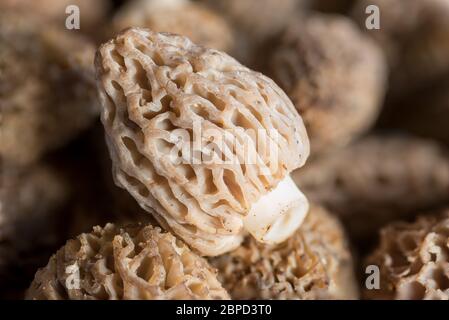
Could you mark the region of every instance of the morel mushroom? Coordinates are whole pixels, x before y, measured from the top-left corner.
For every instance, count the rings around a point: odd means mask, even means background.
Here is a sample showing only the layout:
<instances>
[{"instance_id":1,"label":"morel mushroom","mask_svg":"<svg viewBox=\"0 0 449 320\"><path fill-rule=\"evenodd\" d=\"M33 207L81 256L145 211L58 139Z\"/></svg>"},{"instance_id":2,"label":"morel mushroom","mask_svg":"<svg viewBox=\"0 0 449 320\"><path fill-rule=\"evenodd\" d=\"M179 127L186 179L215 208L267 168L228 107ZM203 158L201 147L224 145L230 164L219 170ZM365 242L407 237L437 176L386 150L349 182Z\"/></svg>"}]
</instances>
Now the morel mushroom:
<instances>
[{"instance_id":1,"label":"morel mushroom","mask_svg":"<svg viewBox=\"0 0 449 320\"><path fill-rule=\"evenodd\" d=\"M380 227L390 221L411 216L413 211L422 210L449 202L449 155L446 149L432 141L404 136L384 135L374 135L365 138L339 151L311 162L303 168L294 173L293 177L310 200L323 204L339 215L348 228L349 233L356 238L367 238L375 234Z\"/></svg>"},{"instance_id":2,"label":"morel mushroom","mask_svg":"<svg viewBox=\"0 0 449 320\"><path fill-rule=\"evenodd\" d=\"M294 235L283 243L275 245L266 245L258 243L251 237L246 237L242 245L236 250L221 256L210 259L211 264L219 269L219 279L227 290L233 299L357 299L358 292L353 270L352 259L343 229L338 220L321 207L312 204L309 214L301 226Z\"/></svg>"},{"instance_id":3,"label":"morel mushroom","mask_svg":"<svg viewBox=\"0 0 449 320\"><path fill-rule=\"evenodd\" d=\"M377 118L384 97L386 74L386 65L381 51L373 42L359 31L356 25L347 18L333 15L316 14L295 19L289 24L278 45L273 50L268 73L287 93L302 116L311 141L312 154L322 153L334 147L346 144L369 128Z\"/></svg>"},{"instance_id":4,"label":"morel mushroom","mask_svg":"<svg viewBox=\"0 0 449 320\"><path fill-rule=\"evenodd\" d=\"M449 300L449 210L447 209L436 215L423 215L413 223L400 222L394 223L381 230L379 247L366 259L366 265L374 265L380 268L380 289L364 290L364 297L368 299L384 299L413 300L429 299L440 300Z\"/></svg>"},{"instance_id":5,"label":"morel mushroom","mask_svg":"<svg viewBox=\"0 0 449 320\"><path fill-rule=\"evenodd\" d=\"M290 171L303 165L309 153L309 142L301 119L290 100L272 80L245 67L224 53L193 44L188 38L171 34L153 32L145 29L133 28L125 31L100 47L96 59L99 93L103 108L102 118L111 155L116 183L129 191L144 209L153 213L161 225L168 228L203 255L218 255L239 246L244 228L262 242L281 242L291 235L304 219L308 208L307 201L288 175Z\"/></svg>"},{"instance_id":6,"label":"morel mushroom","mask_svg":"<svg viewBox=\"0 0 449 320\"><path fill-rule=\"evenodd\" d=\"M148 28L154 31L180 34L188 37L197 44L223 51L230 52L233 47L233 33L230 27L224 18L199 3L196 3L189 0L135 0L128 3L120 9L114 18L113 29L117 32L129 27L143 27Z\"/></svg>"},{"instance_id":7,"label":"morel mushroom","mask_svg":"<svg viewBox=\"0 0 449 320\"><path fill-rule=\"evenodd\" d=\"M391 90L394 95L401 94L407 94L449 72L449 14L449 0L398 0L394 1L386 0L359 0L354 8L353 16L358 22L362 30L366 31L385 51L391 70ZM367 18L366 9L370 5L378 6L380 13L380 29L367 30L365 23Z\"/></svg>"},{"instance_id":8,"label":"morel mushroom","mask_svg":"<svg viewBox=\"0 0 449 320\"><path fill-rule=\"evenodd\" d=\"M54 25L38 21L31 15L8 12L1 12L0 17L0 70L0 103L2 114L2 142L0 146L0 156L3 160L15 163L28 164L37 160L46 152L64 144L90 125L97 118L99 111L95 89L93 62L95 53L93 44L81 36L60 30Z\"/></svg>"},{"instance_id":9,"label":"morel mushroom","mask_svg":"<svg viewBox=\"0 0 449 320\"><path fill-rule=\"evenodd\" d=\"M222 287L216 277L216 273L205 260L192 252L187 246L172 235L150 225L144 226L139 225L120 228L112 224L108 224L103 228L96 226L91 233L82 234L74 240L70 240L56 254L52 256L47 266L39 270L27 294L27 299L48 300L111 299L116 300L139 299L143 300L162 299L229 299L228 294Z\"/></svg>"}]
</instances>

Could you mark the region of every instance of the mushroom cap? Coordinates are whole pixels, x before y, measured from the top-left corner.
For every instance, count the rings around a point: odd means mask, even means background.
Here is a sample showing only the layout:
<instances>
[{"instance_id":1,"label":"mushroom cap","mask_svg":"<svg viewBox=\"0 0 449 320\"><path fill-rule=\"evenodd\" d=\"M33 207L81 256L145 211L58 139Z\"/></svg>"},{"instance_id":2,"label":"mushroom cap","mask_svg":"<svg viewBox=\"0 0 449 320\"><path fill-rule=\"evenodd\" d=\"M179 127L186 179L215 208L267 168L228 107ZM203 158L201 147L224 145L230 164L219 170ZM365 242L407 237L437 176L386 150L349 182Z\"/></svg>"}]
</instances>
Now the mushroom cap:
<instances>
[{"instance_id":1,"label":"mushroom cap","mask_svg":"<svg viewBox=\"0 0 449 320\"><path fill-rule=\"evenodd\" d=\"M309 213L304 222L294 235L283 243L276 245L266 245L256 242L252 237L246 237L242 245L235 250L219 257L210 258L209 262L219 270L219 279L227 290L233 299L356 299L358 295L353 269L352 258L343 229L338 220L321 207L312 205Z\"/></svg>"},{"instance_id":2,"label":"mushroom cap","mask_svg":"<svg viewBox=\"0 0 449 320\"><path fill-rule=\"evenodd\" d=\"M229 297L216 278L215 272L205 260L195 254L184 244L169 233L163 233L158 227L137 225L120 228L112 224L108 224L103 228L96 226L91 233L81 234L75 240L70 240L56 254L51 257L47 266L38 271L27 293L27 299L49 300L110 299L120 300L133 299L151 300L156 299L228 299Z\"/></svg>"},{"instance_id":3,"label":"mushroom cap","mask_svg":"<svg viewBox=\"0 0 449 320\"><path fill-rule=\"evenodd\" d=\"M34 15L29 14L5 11L0 14L0 45L2 49L0 59L0 104L2 108L2 142L0 146L0 155L4 160L20 164L28 164L36 160L47 151L63 145L91 124L98 115L99 111L95 89L93 61L95 53L95 49L92 43L79 35L61 30L53 24L36 20Z\"/></svg>"},{"instance_id":4,"label":"mushroom cap","mask_svg":"<svg viewBox=\"0 0 449 320\"><path fill-rule=\"evenodd\" d=\"M334 147L346 144L369 128L377 118L384 96L387 70L382 52L373 41L360 32L356 24L346 17L334 15L314 14L292 20L281 37L279 42L273 49L269 59L268 73L286 92L303 118L312 145L312 154L327 152Z\"/></svg>"},{"instance_id":5,"label":"mushroom cap","mask_svg":"<svg viewBox=\"0 0 449 320\"><path fill-rule=\"evenodd\" d=\"M161 225L170 229L192 247L206 255L217 255L235 248L241 240L242 220L256 201L271 190L294 169L304 164L309 152L308 138L301 119L287 96L272 80L243 66L225 53L195 45L186 37L132 27L99 48L96 60L99 93L102 106L102 119L113 164L113 171L116 183L129 191L144 209L153 213Z\"/></svg>"},{"instance_id":6,"label":"mushroom cap","mask_svg":"<svg viewBox=\"0 0 449 320\"><path fill-rule=\"evenodd\" d=\"M180 34L188 37L194 42L207 47L229 52L233 49L233 33L230 27L224 18L199 3L192 2L189 0L136 0L129 2L122 8L118 12L114 18L113 25L113 29L117 32L129 27L141 27L148 28L154 31Z\"/></svg>"},{"instance_id":7,"label":"mushroom cap","mask_svg":"<svg viewBox=\"0 0 449 320\"><path fill-rule=\"evenodd\" d=\"M344 222L351 236L358 238L366 238L374 235L381 226L390 221L402 218L408 217L415 211L442 204L449 201L449 155L446 149L432 141L405 136L385 135L373 135L362 139L334 153L316 159L292 174L294 180L301 188L309 199L324 205L337 214Z\"/></svg>"},{"instance_id":8,"label":"mushroom cap","mask_svg":"<svg viewBox=\"0 0 449 320\"><path fill-rule=\"evenodd\" d=\"M436 215L424 215L420 217L413 223L405 222L396 222L382 229L380 233L380 244L366 260L366 265L375 265L379 267L380 273L380 290L364 290L364 297L370 299L429 300L427 299L449 300L449 210L446 209Z\"/></svg>"},{"instance_id":9,"label":"mushroom cap","mask_svg":"<svg viewBox=\"0 0 449 320\"><path fill-rule=\"evenodd\" d=\"M391 69L390 78L392 92L407 94L435 79L449 71L449 44L447 40L449 36L449 0L399 0L395 1L383 0L359 0L353 9L353 17L366 32L384 49ZM368 5L376 5L381 13L380 24L380 29L366 30L365 23L367 16L365 10Z\"/></svg>"}]
</instances>

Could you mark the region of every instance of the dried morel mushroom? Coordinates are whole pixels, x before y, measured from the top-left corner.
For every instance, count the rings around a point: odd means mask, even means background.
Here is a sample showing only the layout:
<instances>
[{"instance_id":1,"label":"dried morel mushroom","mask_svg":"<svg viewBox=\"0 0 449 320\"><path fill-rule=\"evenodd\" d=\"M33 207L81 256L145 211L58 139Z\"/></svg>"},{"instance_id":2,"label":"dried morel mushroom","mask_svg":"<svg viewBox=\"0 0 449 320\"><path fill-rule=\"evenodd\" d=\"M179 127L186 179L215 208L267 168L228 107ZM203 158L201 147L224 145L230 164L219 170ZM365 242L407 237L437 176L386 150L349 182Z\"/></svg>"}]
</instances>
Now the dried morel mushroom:
<instances>
[{"instance_id":1,"label":"dried morel mushroom","mask_svg":"<svg viewBox=\"0 0 449 320\"><path fill-rule=\"evenodd\" d=\"M113 22L113 29L117 32L129 27L143 27L148 28L154 31L180 34L188 37L197 44L223 51L230 52L233 47L233 34L231 29L224 18L199 3L195 3L188 0L134 0L126 4L116 15Z\"/></svg>"},{"instance_id":2,"label":"dried morel mushroom","mask_svg":"<svg viewBox=\"0 0 449 320\"><path fill-rule=\"evenodd\" d=\"M186 37L135 28L127 30L101 47L96 59L99 93L103 108L102 117L111 154L116 183L129 191L144 209L153 213L161 225L169 228L191 246L206 255L217 255L235 248L240 242L243 229L249 230L259 241L270 242L284 241L300 225L307 211L307 201L288 176L290 171L303 165L309 153L309 143L301 118L284 92L270 79L245 67L224 53L195 45Z\"/></svg>"},{"instance_id":3,"label":"dried morel mushroom","mask_svg":"<svg viewBox=\"0 0 449 320\"><path fill-rule=\"evenodd\" d=\"M34 280L27 294L27 299L59 300L64 299L115 299L119 300L132 299L229 299L228 294L222 287L216 277L216 271L202 258L191 252L187 246L172 235L150 225L145 226L139 225L124 228L120 228L112 224L108 224L103 228L96 226L91 233L82 234L73 240L69 240L49 261L48 265L37 272Z\"/></svg>"},{"instance_id":4,"label":"dried morel mushroom","mask_svg":"<svg viewBox=\"0 0 449 320\"><path fill-rule=\"evenodd\" d=\"M283 243L276 245L266 245L258 243L251 237L246 237L242 245L236 250L221 256L210 259L211 264L219 269L219 279L227 290L233 299L356 299L358 295L357 288L353 271L352 259L344 233L343 228L337 220L321 207L312 205L310 212L304 222L294 235Z\"/></svg>"},{"instance_id":5,"label":"dried morel mushroom","mask_svg":"<svg viewBox=\"0 0 449 320\"><path fill-rule=\"evenodd\" d=\"M364 297L370 299L382 299L415 300L426 299L449 300L449 210L447 209L437 215L423 215L413 223L400 222L394 223L382 229L379 247L366 259L366 265L377 265L380 270L380 289L364 290Z\"/></svg>"},{"instance_id":6,"label":"dried morel mushroom","mask_svg":"<svg viewBox=\"0 0 449 320\"><path fill-rule=\"evenodd\" d=\"M106 14L110 6L110 0L45 0L2 0L0 3L0 10L2 11L13 10L27 14L31 12L37 18L58 23L58 27L65 28L65 20L67 19L68 15L66 8L74 5L79 8L80 16L80 30L91 30L105 20Z\"/></svg>"},{"instance_id":7,"label":"dried morel mushroom","mask_svg":"<svg viewBox=\"0 0 449 320\"><path fill-rule=\"evenodd\" d=\"M354 9L353 16L359 23L361 28L374 38L385 50L391 69L391 82L392 90L397 93L403 91L409 92L449 71L449 14L449 0L399 0L395 1L385 0L359 0ZM365 12L367 5L374 5L378 7L380 12L380 29L367 30L365 24L368 16Z\"/></svg>"},{"instance_id":8,"label":"dried morel mushroom","mask_svg":"<svg viewBox=\"0 0 449 320\"><path fill-rule=\"evenodd\" d=\"M63 31L50 24L38 22L31 16L9 12L1 12L0 18L0 101L2 116L2 142L0 146L0 157L4 160L24 164L34 162L44 153L65 143L87 127L97 116L99 112L95 91L93 62L95 51L94 47L90 42L78 35Z\"/></svg>"},{"instance_id":9,"label":"dried morel mushroom","mask_svg":"<svg viewBox=\"0 0 449 320\"><path fill-rule=\"evenodd\" d=\"M349 19L338 16L317 14L293 20L286 30L278 46L274 48L270 61L269 74L287 93L303 118L311 141L312 154L328 151L332 147L345 144L368 129L376 119L384 96L386 75L386 68L382 53L371 40L366 38Z\"/></svg>"},{"instance_id":10,"label":"dried morel mushroom","mask_svg":"<svg viewBox=\"0 0 449 320\"><path fill-rule=\"evenodd\" d=\"M445 149L434 142L405 136L384 136L380 135L367 137L341 150L311 162L306 166L293 174L294 179L305 193L307 197L328 207L342 218L352 236L363 238L371 236L386 222L408 216L414 211L441 204L449 201L449 155Z\"/></svg>"}]
</instances>

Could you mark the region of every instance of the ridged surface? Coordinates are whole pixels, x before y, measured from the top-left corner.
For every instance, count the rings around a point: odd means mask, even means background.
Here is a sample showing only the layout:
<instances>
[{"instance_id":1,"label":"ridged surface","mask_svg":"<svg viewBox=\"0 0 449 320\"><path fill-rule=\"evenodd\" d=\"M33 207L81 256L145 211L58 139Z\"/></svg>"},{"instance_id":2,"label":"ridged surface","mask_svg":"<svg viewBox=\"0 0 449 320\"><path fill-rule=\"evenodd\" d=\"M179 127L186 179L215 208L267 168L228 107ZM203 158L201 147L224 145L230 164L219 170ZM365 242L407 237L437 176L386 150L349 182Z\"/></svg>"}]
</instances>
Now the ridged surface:
<instances>
[{"instance_id":1,"label":"ridged surface","mask_svg":"<svg viewBox=\"0 0 449 320\"><path fill-rule=\"evenodd\" d=\"M311 200L323 204L339 215L345 223L351 235L362 238L371 236L383 225L387 222L412 215L414 211L434 206L449 201L449 156L446 149L431 141L404 136L377 136L373 135L363 139L339 151L311 162L303 168L293 173L294 180Z\"/></svg>"},{"instance_id":2,"label":"ridged surface","mask_svg":"<svg viewBox=\"0 0 449 320\"><path fill-rule=\"evenodd\" d=\"M449 210L447 209L437 215L423 216L413 223L400 222L389 225L380 232L381 237L379 246L365 262L369 265L377 265L380 270L380 290L364 290L364 297L370 299L406 299L419 300L423 299L449 300Z\"/></svg>"},{"instance_id":3,"label":"ridged surface","mask_svg":"<svg viewBox=\"0 0 449 320\"><path fill-rule=\"evenodd\" d=\"M369 39L364 36L350 19L340 16L332 15L314 14L309 16L299 17L291 21L269 59L269 74L287 93L303 118L311 141L312 154L327 152L334 147L344 145L367 130L377 118L384 96L387 72L384 58L380 49Z\"/></svg>"},{"instance_id":4,"label":"ridged surface","mask_svg":"<svg viewBox=\"0 0 449 320\"><path fill-rule=\"evenodd\" d=\"M236 250L219 257L209 259L211 264L219 270L219 279L230 294L233 299L357 299L358 292L353 271L352 259L344 232L339 222L325 210L319 206L313 205L304 223L294 235L282 244L270 246L260 244L250 237L246 237L242 245Z\"/></svg>"},{"instance_id":5,"label":"ridged surface","mask_svg":"<svg viewBox=\"0 0 449 320\"><path fill-rule=\"evenodd\" d=\"M110 299L117 300L140 299L144 300L161 299L228 299L229 297L216 278L215 272L204 259L191 252L186 245L168 233L162 233L160 229L150 225L144 226L138 225L121 229L112 224L108 224L103 228L95 226L91 233L82 234L74 240L69 240L50 260L47 266L39 270L27 294L27 299L49 300Z\"/></svg>"},{"instance_id":6,"label":"ridged surface","mask_svg":"<svg viewBox=\"0 0 449 320\"><path fill-rule=\"evenodd\" d=\"M126 31L100 48L96 61L100 97L103 105L102 118L113 163L115 181L130 192L145 210L153 212L162 225L169 228L195 249L206 255L217 255L237 247L242 231L242 219L254 202L273 188L291 171L305 163L309 150L308 139L302 121L288 98L274 82L261 74L251 71L224 53L197 46L184 37L136 28ZM258 139L253 139L247 129L252 129ZM201 127L201 133L195 131L195 124Z\"/></svg>"}]
</instances>

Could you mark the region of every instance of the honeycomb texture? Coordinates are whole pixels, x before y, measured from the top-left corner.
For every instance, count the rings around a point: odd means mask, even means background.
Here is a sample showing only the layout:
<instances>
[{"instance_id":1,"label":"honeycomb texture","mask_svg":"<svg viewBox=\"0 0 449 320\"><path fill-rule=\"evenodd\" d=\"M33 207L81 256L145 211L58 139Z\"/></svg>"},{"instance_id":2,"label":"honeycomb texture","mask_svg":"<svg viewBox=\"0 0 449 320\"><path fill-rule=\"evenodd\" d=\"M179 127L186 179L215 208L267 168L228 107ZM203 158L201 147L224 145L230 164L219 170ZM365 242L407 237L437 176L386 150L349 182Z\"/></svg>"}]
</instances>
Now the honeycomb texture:
<instances>
[{"instance_id":1,"label":"honeycomb texture","mask_svg":"<svg viewBox=\"0 0 449 320\"><path fill-rule=\"evenodd\" d=\"M195 45L185 37L134 28L122 33L101 47L96 60L100 98L103 106L102 118L111 155L116 183L128 190L144 209L153 213L161 225L169 228L191 246L206 255L217 255L236 247L241 239L242 219L254 202L273 188L293 169L303 165L309 153L308 139L302 121L288 98L274 82L261 74L251 71L224 53ZM251 138L251 129L257 138L259 145Z\"/></svg>"},{"instance_id":2,"label":"honeycomb texture","mask_svg":"<svg viewBox=\"0 0 449 320\"><path fill-rule=\"evenodd\" d=\"M374 135L362 139L355 143L339 151L311 162L302 169L293 173L293 178L311 201L315 201L323 204L339 215L345 223L352 236L359 237L364 237L372 235L386 222L408 216L414 211L441 204L449 201L449 156L446 150L435 142L404 136L384 135Z\"/></svg>"},{"instance_id":3,"label":"honeycomb texture","mask_svg":"<svg viewBox=\"0 0 449 320\"><path fill-rule=\"evenodd\" d=\"M265 245L257 243L253 238L247 237L239 248L222 256L209 259L211 264L219 270L219 279L227 290L233 299L357 299L358 293L353 271L352 259L344 233L343 229L339 222L324 209L313 204L305 221L294 235L285 242L278 245Z\"/></svg>"},{"instance_id":4,"label":"honeycomb texture","mask_svg":"<svg viewBox=\"0 0 449 320\"><path fill-rule=\"evenodd\" d=\"M231 29L224 18L199 3L195 3L188 0L168 0L164 1L154 0L136 0L130 2L123 8L119 11L114 19L114 29L117 32L129 27L143 27L160 32L168 32L183 35L189 38L195 43L211 48L223 51L230 52L233 47L233 33Z\"/></svg>"},{"instance_id":5,"label":"honeycomb texture","mask_svg":"<svg viewBox=\"0 0 449 320\"><path fill-rule=\"evenodd\" d=\"M419 300L423 299L442 300L449 300L449 210L447 209L437 215L422 215L415 223L396 222L382 229L380 243L378 247L366 261L367 265L377 265L380 270L380 290L365 290L364 294L365 298L376 299Z\"/></svg>"},{"instance_id":6,"label":"honeycomb texture","mask_svg":"<svg viewBox=\"0 0 449 320\"><path fill-rule=\"evenodd\" d=\"M325 152L336 146L344 145L368 129L376 119L384 98L386 74L386 64L379 48L359 31L357 25L345 17L330 15L317 14L295 19L290 23L269 59L269 74L287 93L303 118L310 138L313 154Z\"/></svg>"},{"instance_id":7,"label":"honeycomb texture","mask_svg":"<svg viewBox=\"0 0 449 320\"><path fill-rule=\"evenodd\" d=\"M215 272L204 259L191 252L186 245L168 233L162 233L160 229L150 225L144 226L139 225L120 228L112 224L108 224L103 228L96 226L91 233L82 234L74 240L70 240L56 254L52 256L47 266L37 272L34 280L27 294L27 299L59 300L102 299L124 300L133 299L145 300L162 299L229 299L228 295L217 280Z\"/></svg>"},{"instance_id":8,"label":"honeycomb texture","mask_svg":"<svg viewBox=\"0 0 449 320\"><path fill-rule=\"evenodd\" d=\"M0 157L4 160L20 164L28 164L36 160L47 151L62 145L89 126L99 113L95 89L93 62L95 50L91 43L80 36L62 31L51 24L36 21L31 15L2 12L0 16L0 84L0 102L2 114Z\"/></svg>"},{"instance_id":9,"label":"honeycomb texture","mask_svg":"<svg viewBox=\"0 0 449 320\"><path fill-rule=\"evenodd\" d=\"M381 13L381 26L379 30L367 30L368 34L372 36L382 47L386 53L391 69L391 84L393 92L399 93L404 92L412 92L416 88L426 84L449 71L449 44L447 40L449 36L449 0L401 0L397 1L381 0L360 0L354 8L353 16L364 30L366 17L365 8L369 5L377 5Z\"/></svg>"}]
</instances>

